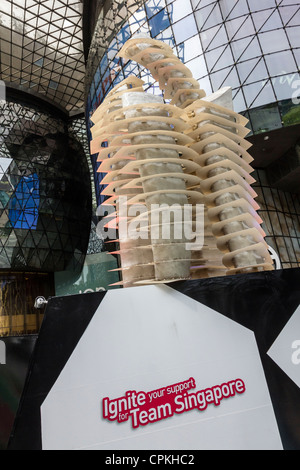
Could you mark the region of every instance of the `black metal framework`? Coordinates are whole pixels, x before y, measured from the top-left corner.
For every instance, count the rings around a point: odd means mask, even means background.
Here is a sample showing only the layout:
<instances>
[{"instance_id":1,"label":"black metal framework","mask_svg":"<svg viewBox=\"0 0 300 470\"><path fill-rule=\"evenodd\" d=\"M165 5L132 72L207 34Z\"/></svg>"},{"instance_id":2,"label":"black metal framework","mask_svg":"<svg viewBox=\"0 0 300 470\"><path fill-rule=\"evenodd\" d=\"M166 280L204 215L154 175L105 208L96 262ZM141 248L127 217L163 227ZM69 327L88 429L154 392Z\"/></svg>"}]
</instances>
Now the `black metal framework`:
<instances>
[{"instance_id":1,"label":"black metal framework","mask_svg":"<svg viewBox=\"0 0 300 470\"><path fill-rule=\"evenodd\" d=\"M80 142L68 128L73 124L46 112L39 107L9 100L1 104L0 134L0 269L11 269L19 271L30 271L53 272L67 269L80 271L86 254L91 224L91 190L90 175L86 155Z\"/></svg>"}]
</instances>

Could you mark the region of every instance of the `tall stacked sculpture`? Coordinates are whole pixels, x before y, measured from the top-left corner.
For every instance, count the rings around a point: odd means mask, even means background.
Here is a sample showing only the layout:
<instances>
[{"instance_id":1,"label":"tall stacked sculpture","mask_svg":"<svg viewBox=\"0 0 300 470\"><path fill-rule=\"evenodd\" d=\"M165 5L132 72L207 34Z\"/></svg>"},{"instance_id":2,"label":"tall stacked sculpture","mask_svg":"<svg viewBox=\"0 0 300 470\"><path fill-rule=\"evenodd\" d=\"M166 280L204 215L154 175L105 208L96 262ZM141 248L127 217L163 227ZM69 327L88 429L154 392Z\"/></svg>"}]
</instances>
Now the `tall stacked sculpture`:
<instances>
[{"instance_id":1,"label":"tall stacked sculpture","mask_svg":"<svg viewBox=\"0 0 300 470\"><path fill-rule=\"evenodd\" d=\"M257 213L259 208L255 201L256 194L250 186L253 182L251 162L252 158L247 151L250 144L244 139L249 132L246 128L247 120L230 109L232 105L223 106L217 103L225 97L220 93L207 97L189 70L173 53L172 49L162 42L147 38L137 38L127 41L119 53L120 57L137 62L149 70L163 92L163 97L145 94L142 81L135 77L130 77L117 85L106 97L91 118L94 125L91 129L92 134L91 153L97 153L101 164L98 171L106 174L102 182L106 187L103 194L109 197L104 204L115 207L114 222L119 230L119 250L122 278L121 283L124 287L157 282L165 282L193 277L204 277L242 272L273 269L260 219ZM191 243L184 226L187 222L182 215L186 207L192 207L192 226L204 231L204 244L199 247ZM129 228L144 221L144 232L138 237L131 235ZM204 206L204 226L196 224L198 205ZM130 214L130 208L139 204L143 209L140 214ZM166 221L172 228L167 237L163 234ZM163 219L164 208L169 219ZM155 211L159 211L161 217L157 218Z\"/></svg>"}]
</instances>

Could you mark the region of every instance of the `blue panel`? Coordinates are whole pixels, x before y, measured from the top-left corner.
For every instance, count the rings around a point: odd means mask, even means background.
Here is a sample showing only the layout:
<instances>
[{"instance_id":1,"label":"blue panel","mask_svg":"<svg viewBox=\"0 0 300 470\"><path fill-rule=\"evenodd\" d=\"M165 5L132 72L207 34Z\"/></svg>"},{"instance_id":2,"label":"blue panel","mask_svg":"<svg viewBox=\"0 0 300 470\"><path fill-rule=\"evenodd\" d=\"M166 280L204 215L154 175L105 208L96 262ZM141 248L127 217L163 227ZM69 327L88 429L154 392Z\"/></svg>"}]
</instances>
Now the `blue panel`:
<instances>
[{"instance_id":1,"label":"blue panel","mask_svg":"<svg viewBox=\"0 0 300 470\"><path fill-rule=\"evenodd\" d=\"M166 10L162 10L161 12L149 19L149 23L151 35L153 37L157 36L158 34L170 26L170 23L168 14Z\"/></svg>"}]
</instances>

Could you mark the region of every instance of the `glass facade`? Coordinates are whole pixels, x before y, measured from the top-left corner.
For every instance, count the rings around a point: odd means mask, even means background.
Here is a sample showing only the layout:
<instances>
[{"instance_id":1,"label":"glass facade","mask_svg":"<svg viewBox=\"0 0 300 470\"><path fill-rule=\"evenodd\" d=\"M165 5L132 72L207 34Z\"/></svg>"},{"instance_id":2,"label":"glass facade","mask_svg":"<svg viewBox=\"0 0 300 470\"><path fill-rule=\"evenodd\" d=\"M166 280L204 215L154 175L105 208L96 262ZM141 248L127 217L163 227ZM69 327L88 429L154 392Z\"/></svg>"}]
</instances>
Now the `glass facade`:
<instances>
[{"instance_id":1,"label":"glass facade","mask_svg":"<svg viewBox=\"0 0 300 470\"><path fill-rule=\"evenodd\" d=\"M259 214L263 221L262 227L266 234L266 241L271 248L273 248L278 255L281 263L282 268L292 268L300 266L300 200L299 195L280 190L275 188L271 188L265 170L259 169L253 175L257 182L253 186L258 196L256 199L260 207Z\"/></svg>"},{"instance_id":2,"label":"glass facade","mask_svg":"<svg viewBox=\"0 0 300 470\"><path fill-rule=\"evenodd\" d=\"M44 310L38 309L34 309L34 303L36 298L41 295L47 298L54 295L54 287L53 274L47 273L40 273L24 272L20 273L9 271L0 271L0 337L5 336L12 336L35 333L39 330L43 317Z\"/></svg>"},{"instance_id":3,"label":"glass facade","mask_svg":"<svg viewBox=\"0 0 300 470\"><path fill-rule=\"evenodd\" d=\"M82 0L47 0L40 2L33 0L1 0L0 5L0 74L2 80L14 86L28 88L31 93L40 94L68 112L73 112L83 109L84 103L83 97L85 68L82 38Z\"/></svg>"},{"instance_id":4,"label":"glass facade","mask_svg":"<svg viewBox=\"0 0 300 470\"><path fill-rule=\"evenodd\" d=\"M299 75L297 62L299 58L300 15L298 2L282 0L263 2L251 0L223 0L219 1L191 0L149 0L144 3L114 0L109 13L105 17L100 14L88 61L87 100L88 111L96 108L110 88L130 74L141 75L152 89L157 92L157 86L151 82L150 74L134 64L125 63L116 56L123 43L138 31L148 33L151 37L166 41L180 58L189 68L207 94L225 86L231 86L233 90L235 110L239 112L274 102L290 99L299 87Z\"/></svg>"},{"instance_id":5,"label":"glass facade","mask_svg":"<svg viewBox=\"0 0 300 470\"><path fill-rule=\"evenodd\" d=\"M40 311L34 309L34 299L41 295L47 298L55 294L54 273L68 271L78 276L84 264L91 228L92 202L95 198L92 192L90 159L84 114L84 89L85 67L82 27L83 0L1 0L0 5L0 325L0 336L34 333L38 331L42 317Z\"/></svg>"},{"instance_id":6,"label":"glass facade","mask_svg":"<svg viewBox=\"0 0 300 470\"><path fill-rule=\"evenodd\" d=\"M37 270L45 272L59 271L71 267L75 270L80 269L83 264L90 232L91 210L91 195L89 171L85 154L80 143L68 131L67 122L52 115L35 106L30 106L8 99L1 106L0 129L1 146L0 151L0 263L1 269L27 270Z\"/></svg>"},{"instance_id":7,"label":"glass facade","mask_svg":"<svg viewBox=\"0 0 300 470\"><path fill-rule=\"evenodd\" d=\"M189 68L207 94L226 86L232 87L235 111L245 115L249 120L249 137L300 124L300 80L299 73L300 39L300 7L298 2L291 0L222 0L218 1L204 0L150 0L146 1L112 0L101 10L93 35L87 63L85 88L86 98L86 118L89 133L91 124L89 118L113 87L129 75L137 75L145 81L145 90L157 94L162 94L148 71L135 63L118 58L117 53L125 42L136 33L146 33L150 37L162 40L171 46L176 54ZM258 192L258 203L262 206L261 215L270 245L279 254L283 267L300 266L299 241L299 194L291 194L278 189L271 189L267 179L267 171L257 168L259 177L257 184ZM100 182L103 176L97 172L97 155L92 155L97 203L102 203Z\"/></svg>"}]
</instances>

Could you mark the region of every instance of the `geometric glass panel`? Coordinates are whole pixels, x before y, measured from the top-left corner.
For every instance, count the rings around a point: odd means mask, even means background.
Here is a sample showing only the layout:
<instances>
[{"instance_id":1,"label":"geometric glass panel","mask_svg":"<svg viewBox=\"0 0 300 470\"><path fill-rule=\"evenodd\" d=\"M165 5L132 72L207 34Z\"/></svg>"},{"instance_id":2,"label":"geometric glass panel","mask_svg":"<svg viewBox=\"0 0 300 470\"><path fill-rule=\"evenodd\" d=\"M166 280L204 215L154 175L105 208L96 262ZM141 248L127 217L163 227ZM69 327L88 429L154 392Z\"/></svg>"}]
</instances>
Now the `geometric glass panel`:
<instances>
[{"instance_id":1,"label":"geometric glass panel","mask_svg":"<svg viewBox=\"0 0 300 470\"><path fill-rule=\"evenodd\" d=\"M173 27L174 35L176 43L178 44L184 41L193 36L197 33L197 29L194 17L194 15L190 15L173 25Z\"/></svg>"}]
</instances>

